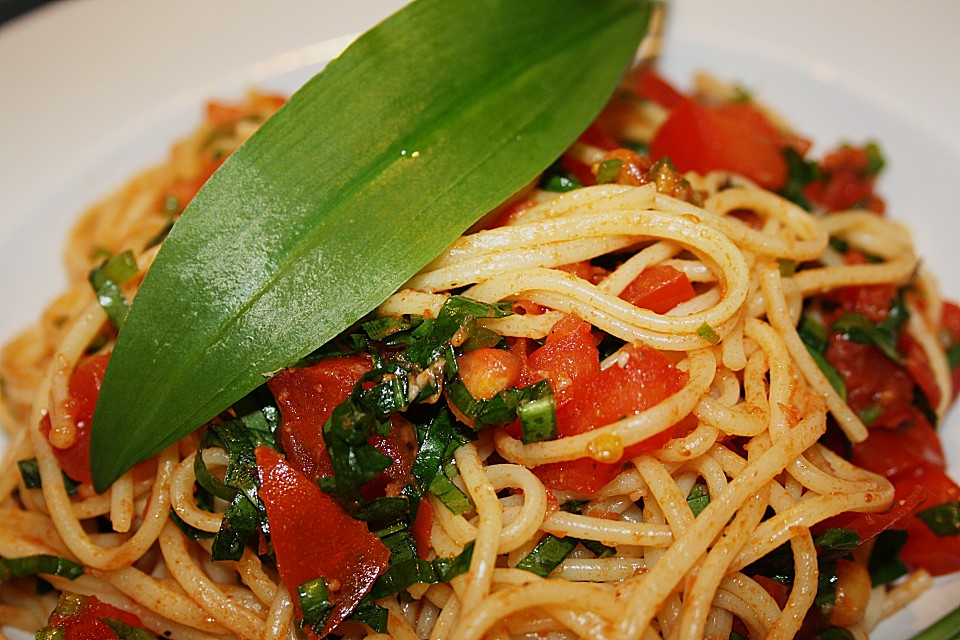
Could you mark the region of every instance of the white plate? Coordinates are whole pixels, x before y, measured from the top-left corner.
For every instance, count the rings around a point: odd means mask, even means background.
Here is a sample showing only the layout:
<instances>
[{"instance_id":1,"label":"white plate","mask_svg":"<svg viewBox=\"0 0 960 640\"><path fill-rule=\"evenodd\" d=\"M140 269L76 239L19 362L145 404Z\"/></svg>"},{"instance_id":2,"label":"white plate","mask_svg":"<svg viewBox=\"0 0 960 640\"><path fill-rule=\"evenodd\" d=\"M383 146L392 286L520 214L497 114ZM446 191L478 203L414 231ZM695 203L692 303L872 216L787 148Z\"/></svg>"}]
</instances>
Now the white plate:
<instances>
[{"instance_id":1,"label":"white plate","mask_svg":"<svg viewBox=\"0 0 960 640\"><path fill-rule=\"evenodd\" d=\"M6 340L32 321L64 284L60 257L67 228L82 209L141 169L163 158L172 140L196 125L206 98L238 96L250 85L291 91L320 67L348 36L364 30L402 5L403 0L288 0L266 3L255 0L126 0L77 0L53 4L0 28L0 212L0 267L5 305L0 316L0 339ZM954 110L960 100L960 41L954 31L960 23L960 3L950 0L905 3L888 0L808 0L799 4L782 0L674 0L670 10L665 70L682 85L692 70L704 70L740 82L783 113L800 131L811 134L822 148L843 141L881 140L890 164L881 186L889 201L891 215L910 224L922 254L941 279L946 296L960 299L960 271L956 254L958 208L951 190L960 171L960 122ZM876 638L906 638L960 603L960 577L938 581L938 588L879 629ZM960 477L960 418L954 410L943 430L954 477Z\"/></svg>"}]
</instances>

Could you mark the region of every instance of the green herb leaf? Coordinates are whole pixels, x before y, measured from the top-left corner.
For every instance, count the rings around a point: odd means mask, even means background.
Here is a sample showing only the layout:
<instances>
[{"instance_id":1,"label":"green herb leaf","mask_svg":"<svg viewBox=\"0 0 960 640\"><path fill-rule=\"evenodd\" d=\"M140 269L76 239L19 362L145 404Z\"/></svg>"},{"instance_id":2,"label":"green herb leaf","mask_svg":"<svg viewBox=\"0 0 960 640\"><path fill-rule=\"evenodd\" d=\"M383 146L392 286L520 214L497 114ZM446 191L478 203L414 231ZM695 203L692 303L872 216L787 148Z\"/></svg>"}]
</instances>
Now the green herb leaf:
<instances>
[{"instance_id":1,"label":"green herb leaf","mask_svg":"<svg viewBox=\"0 0 960 640\"><path fill-rule=\"evenodd\" d=\"M688 504L695 517L699 515L710 503L710 496L704 484L695 484L686 498Z\"/></svg>"},{"instance_id":2,"label":"green herb leaf","mask_svg":"<svg viewBox=\"0 0 960 640\"><path fill-rule=\"evenodd\" d=\"M530 553L518 562L515 568L530 571L542 577L547 577L576 547L580 541L571 537L556 537L551 534L547 534Z\"/></svg>"},{"instance_id":3,"label":"green herb leaf","mask_svg":"<svg viewBox=\"0 0 960 640\"><path fill-rule=\"evenodd\" d=\"M72 580L83 574L83 566L75 562L59 556L44 554L38 554L16 558L0 558L0 583L6 580L38 574L46 574L55 575Z\"/></svg>"},{"instance_id":4,"label":"green herb leaf","mask_svg":"<svg viewBox=\"0 0 960 640\"><path fill-rule=\"evenodd\" d=\"M860 537L856 532L841 528L833 527L829 527L824 533L814 539L814 544L825 549L854 549L859 545Z\"/></svg>"},{"instance_id":5,"label":"green herb leaf","mask_svg":"<svg viewBox=\"0 0 960 640\"><path fill-rule=\"evenodd\" d=\"M203 424L263 382L264 377L302 358L367 314L487 212L534 179L568 147L600 111L632 59L645 30L654 3L642 0L561 0L462 2L455 0L417 0L365 34L292 97L285 106L229 158L192 201L174 227L145 278L122 329L100 392L91 438L91 467L95 489L103 491L128 468Z\"/></svg>"},{"instance_id":6,"label":"green herb leaf","mask_svg":"<svg viewBox=\"0 0 960 640\"><path fill-rule=\"evenodd\" d=\"M99 303L106 313L114 326L119 329L124 323L129 307L129 303L120 290L119 285L137 273L137 264L132 252L127 251L107 259L98 267L93 269L88 276L89 281L97 297Z\"/></svg>"},{"instance_id":7,"label":"green herb leaf","mask_svg":"<svg viewBox=\"0 0 960 640\"><path fill-rule=\"evenodd\" d=\"M299 585L296 590L296 596L302 615L302 626L313 628L317 633L322 634L328 618L334 607L330 600L328 587L324 578L320 577Z\"/></svg>"},{"instance_id":8,"label":"green herb leaf","mask_svg":"<svg viewBox=\"0 0 960 640\"><path fill-rule=\"evenodd\" d=\"M157 636L144 629L128 624L117 618L100 618L100 620L111 628L114 632L119 640L156 640Z\"/></svg>"},{"instance_id":9,"label":"green herb leaf","mask_svg":"<svg viewBox=\"0 0 960 640\"><path fill-rule=\"evenodd\" d=\"M932 532L941 537L948 536L960 535L960 501L949 502L924 510L917 514L920 519L925 523Z\"/></svg>"}]
</instances>

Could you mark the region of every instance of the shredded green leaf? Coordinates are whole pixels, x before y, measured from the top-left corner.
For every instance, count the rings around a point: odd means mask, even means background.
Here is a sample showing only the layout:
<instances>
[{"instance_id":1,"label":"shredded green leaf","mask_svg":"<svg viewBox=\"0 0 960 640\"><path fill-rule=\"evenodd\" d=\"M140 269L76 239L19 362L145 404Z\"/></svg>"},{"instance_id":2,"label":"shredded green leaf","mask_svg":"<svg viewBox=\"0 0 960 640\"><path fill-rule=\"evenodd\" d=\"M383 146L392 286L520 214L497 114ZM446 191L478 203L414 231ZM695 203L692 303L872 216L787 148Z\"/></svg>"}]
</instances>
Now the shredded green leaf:
<instances>
[{"instance_id":1,"label":"shredded green leaf","mask_svg":"<svg viewBox=\"0 0 960 640\"><path fill-rule=\"evenodd\" d=\"M0 583L7 580L39 574L45 574L54 575L71 580L75 579L84 573L82 565L65 558L48 554L37 554L15 558L0 558Z\"/></svg>"},{"instance_id":2,"label":"shredded green leaf","mask_svg":"<svg viewBox=\"0 0 960 640\"><path fill-rule=\"evenodd\" d=\"M952 501L936 506L927 509L918 513L918 517L925 523L932 532L941 537L960 535L960 501Z\"/></svg>"},{"instance_id":3,"label":"shredded green leaf","mask_svg":"<svg viewBox=\"0 0 960 640\"><path fill-rule=\"evenodd\" d=\"M710 325L705 322L697 329L696 333L703 339L711 345L717 345L720 341L720 337Z\"/></svg>"},{"instance_id":4,"label":"shredded green leaf","mask_svg":"<svg viewBox=\"0 0 960 640\"><path fill-rule=\"evenodd\" d=\"M697 483L691 490L686 499L689 506L695 517L699 515L710 503L710 496L705 485Z\"/></svg>"},{"instance_id":5,"label":"shredded green leaf","mask_svg":"<svg viewBox=\"0 0 960 640\"><path fill-rule=\"evenodd\" d=\"M536 546L531 552L517 563L516 568L526 570L546 578L577 546L580 540L570 537L557 537L548 533Z\"/></svg>"}]
</instances>

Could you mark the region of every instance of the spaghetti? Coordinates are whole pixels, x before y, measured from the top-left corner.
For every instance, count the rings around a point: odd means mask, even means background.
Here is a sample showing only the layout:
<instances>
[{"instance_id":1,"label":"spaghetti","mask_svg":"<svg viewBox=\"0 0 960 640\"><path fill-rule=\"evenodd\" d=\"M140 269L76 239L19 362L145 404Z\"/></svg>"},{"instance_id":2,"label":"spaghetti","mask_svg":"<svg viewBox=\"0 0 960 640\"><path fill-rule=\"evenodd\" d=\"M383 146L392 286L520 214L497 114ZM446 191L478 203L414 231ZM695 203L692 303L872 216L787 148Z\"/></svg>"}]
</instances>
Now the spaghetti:
<instances>
[{"instance_id":1,"label":"spaghetti","mask_svg":"<svg viewBox=\"0 0 960 640\"><path fill-rule=\"evenodd\" d=\"M857 327L892 327L928 375L907 380L929 400L928 415L940 418L956 393L950 313L899 224L856 207L802 206L732 171L679 172L666 162L654 163L594 133L583 137L545 177L496 213L496 220L459 239L378 309L376 317L265 385L252 416L275 420L265 438L250 435L240 407L128 472L101 496L93 493L77 453L115 332L84 278L105 257L132 250L136 266L119 288L130 299L167 226L219 162L280 104L279 99L255 94L239 107L211 105L203 128L175 148L170 163L140 176L86 213L70 237L67 260L73 286L3 352L3 419L10 441L0 475L0 555L7 560L49 554L83 565L82 575L37 571L56 591L41 593L24 580L4 581L0 622L30 631L90 612L122 638L120 623L176 638L283 638L305 633L377 638L760 638L789 638L837 626L860 638L932 583L921 562L903 579L870 583L884 530L919 526L911 518L918 505L884 469L860 469L829 441L869 442L880 417L852 404L857 381L833 349L856 331L838 329L842 311L878 316ZM328 480L339 463L327 417L351 396L367 411L365 388L385 388L402 379L404 396L377 415L383 426L349 452L381 456L382 463L347 490ZM274 472L320 485L336 499L337 518L364 518L363 535L289 541L304 513L325 528L312 491L297 489L294 507L270 487ZM643 94L650 77L636 80L638 109L624 126L622 104L611 106L622 127L609 133L662 130L677 111ZM313 558L329 563L341 547L349 558L371 558L366 568L289 582ZM223 548L246 499L259 501L251 530L232 551ZM255 451L256 488L229 486L242 456ZM443 317L455 323L424 361L412 355ZM870 296L868 285L893 291L880 311L843 297ZM834 327L817 347L804 322ZM262 446L240 450L231 439L239 432ZM554 177L579 186L564 193L550 190ZM398 513L369 513L399 500L406 506ZM893 328L894 309L906 318ZM366 570L370 580L350 586Z\"/></svg>"}]
</instances>

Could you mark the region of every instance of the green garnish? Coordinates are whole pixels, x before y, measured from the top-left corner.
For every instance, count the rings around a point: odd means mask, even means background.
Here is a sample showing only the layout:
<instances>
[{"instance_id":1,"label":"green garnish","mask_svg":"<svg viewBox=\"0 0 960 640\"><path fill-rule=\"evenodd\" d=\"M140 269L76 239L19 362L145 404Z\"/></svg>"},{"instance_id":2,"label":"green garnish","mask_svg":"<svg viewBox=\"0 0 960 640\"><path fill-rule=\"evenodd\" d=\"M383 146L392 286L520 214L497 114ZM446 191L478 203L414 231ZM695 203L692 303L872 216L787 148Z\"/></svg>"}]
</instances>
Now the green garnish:
<instances>
[{"instance_id":1,"label":"green garnish","mask_svg":"<svg viewBox=\"0 0 960 640\"><path fill-rule=\"evenodd\" d=\"M302 616L302 626L311 628L317 633L322 635L328 618L334 607L330 599L328 587L324 578L320 577L298 585L295 593Z\"/></svg>"},{"instance_id":2,"label":"green garnish","mask_svg":"<svg viewBox=\"0 0 960 640\"><path fill-rule=\"evenodd\" d=\"M719 343L720 337L710 325L705 322L695 331L699 336L711 345L715 345Z\"/></svg>"},{"instance_id":3,"label":"green garnish","mask_svg":"<svg viewBox=\"0 0 960 640\"><path fill-rule=\"evenodd\" d=\"M90 272L88 279L97 297L99 303L106 313L114 326L118 329L123 325L129 309L129 303L120 290L119 285L137 273L138 267L131 251L127 251L104 260L101 265Z\"/></svg>"},{"instance_id":4,"label":"green garnish","mask_svg":"<svg viewBox=\"0 0 960 640\"><path fill-rule=\"evenodd\" d=\"M14 558L0 558L0 584L7 580L39 574L46 574L60 576L72 581L84 573L82 565L62 557L46 554L38 554Z\"/></svg>"},{"instance_id":5,"label":"green garnish","mask_svg":"<svg viewBox=\"0 0 960 640\"><path fill-rule=\"evenodd\" d=\"M924 522L933 533L940 537L960 535L960 501L952 501L923 510L916 515Z\"/></svg>"},{"instance_id":6,"label":"green garnish","mask_svg":"<svg viewBox=\"0 0 960 640\"><path fill-rule=\"evenodd\" d=\"M615 182L619 175L623 164L621 159L611 159L603 161L599 166L596 176L596 184L605 184Z\"/></svg>"},{"instance_id":7,"label":"green garnish","mask_svg":"<svg viewBox=\"0 0 960 640\"><path fill-rule=\"evenodd\" d=\"M704 484L696 484L691 490L686 499L689 506L695 517L699 515L710 503L710 496Z\"/></svg>"},{"instance_id":8,"label":"green garnish","mask_svg":"<svg viewBox=\"0 0 960 640\"><path fill-rule=\"evenodd\" d=\"M564 151L599 113L630 63L644 34L654 2L638 0L608 0L599 4L568 0L461 2L457 0L417 0L362 36L297 93L225 162L188 205L159 252L126 319L103 382L91 435L91 469L95 490L103 491L128 468L202 425L262 383L264 376L294 363L362 318L429 262L478 219L534 179Z\"/></svg>"},{"instance_id":9,"label":"green garnish","mask_svg":"<svg viewBox=\"0 0 960 640\"><path fill-rule=\"evenodd\" d=\"M547 577L576 547L579 542L577 538L567 537L562 538L547 534L536 546L532 551L517 564L516 568L530 571L542 577Z\"/></svg>"}]
</instances>

